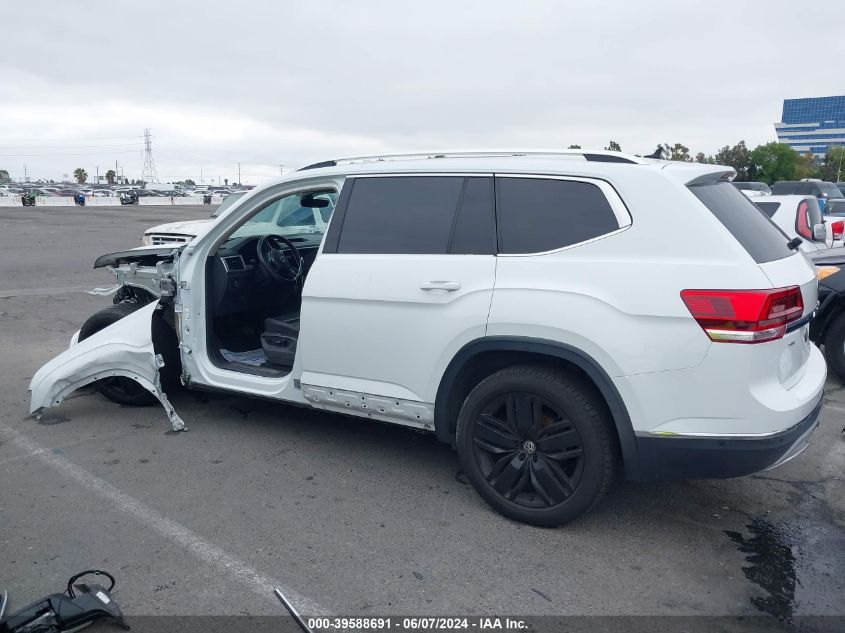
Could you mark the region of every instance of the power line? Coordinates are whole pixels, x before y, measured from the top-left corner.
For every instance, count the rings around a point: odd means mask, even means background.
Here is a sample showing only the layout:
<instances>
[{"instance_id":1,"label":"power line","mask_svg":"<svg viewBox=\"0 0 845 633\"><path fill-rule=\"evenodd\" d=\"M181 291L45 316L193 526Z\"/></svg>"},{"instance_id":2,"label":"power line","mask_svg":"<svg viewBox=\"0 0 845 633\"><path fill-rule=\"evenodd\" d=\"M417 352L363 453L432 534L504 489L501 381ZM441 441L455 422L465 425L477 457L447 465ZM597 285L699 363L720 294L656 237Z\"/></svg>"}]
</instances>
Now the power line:
<instances>
[{"instance_id":1,"label":"power line","mask_svg":"<svg viewBox=\"0 0 845 633\"><path fill-rule=\"evenodd\" d=\"M82 149L105 148L120 148L137 147L142 148L141 144L131 143L123 143L119 144L101 144L79 145L58 145L38 146L16 145L4 145L0 144L0 148L7 149L15 149L19 148L24 149L42 150L63 149Z\"/></svg>"},{"instance_id":2,"label":"power line","mask_svg":"<svg viewBox=\"0 0 845 633\"><path fill-rule=\"evenodd\" d=\"M74 152L58 152L36 153L10 154L0 154L0 157L35 157L42 156L46 157L59 156L85 156L111 154L139 153L143 148L139 148L134 150L105 151L91 152L82 152L78 153Z\"/></svg>"}]
</instances>

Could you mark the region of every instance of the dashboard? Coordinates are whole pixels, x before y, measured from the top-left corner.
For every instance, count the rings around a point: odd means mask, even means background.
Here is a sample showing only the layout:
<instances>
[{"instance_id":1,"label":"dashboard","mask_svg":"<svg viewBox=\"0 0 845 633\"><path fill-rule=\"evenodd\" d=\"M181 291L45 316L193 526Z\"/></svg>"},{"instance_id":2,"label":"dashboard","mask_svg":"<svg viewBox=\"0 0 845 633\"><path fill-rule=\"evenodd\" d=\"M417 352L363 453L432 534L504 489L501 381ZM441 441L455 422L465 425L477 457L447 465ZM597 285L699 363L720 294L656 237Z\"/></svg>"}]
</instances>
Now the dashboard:
<instances>
[{"instance_id":1,"label":"dashboard","mask_svg":"<svg viewBox=\"0 0 845 633\"><path fill-rule=\"evenodd\" d=\"M227 240L218 251L216 255L208 259L207 277L208 299L214 316L221 316L256 310L269 307L289 297L293 284L289 282L274 281L266 274L257 256L257 247L260 236L249 236ZM294 243L303 259L303 275L306 276L316 257L322 237L321 233L285 236Z\"/></svg>"}]
</instances>

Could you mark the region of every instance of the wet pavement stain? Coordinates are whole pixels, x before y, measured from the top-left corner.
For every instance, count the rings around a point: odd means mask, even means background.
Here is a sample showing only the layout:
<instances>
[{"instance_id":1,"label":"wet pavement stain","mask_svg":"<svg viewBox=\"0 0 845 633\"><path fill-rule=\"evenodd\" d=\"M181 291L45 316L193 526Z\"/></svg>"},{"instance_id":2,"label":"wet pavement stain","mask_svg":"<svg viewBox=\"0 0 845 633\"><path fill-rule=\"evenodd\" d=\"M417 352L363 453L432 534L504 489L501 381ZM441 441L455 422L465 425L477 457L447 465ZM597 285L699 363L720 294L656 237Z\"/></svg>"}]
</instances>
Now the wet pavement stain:
<instances>
[{"instance_id":1,"label":"wet pavement stain","mask_svg":"<svg viewBox=\"0 0 845 633\"><path fill-rule=\"evenodd\" d=\"M790 537L785 528L774 524L762 518L754 518L746 527L750 534L749 538L735 531L723 531L727 536L739 546L739 550L747 555L745 560L750 564L742 569L747 579L762 588L768 595L751 597L752 604L761 611L776 617L783 622L792 622L795 606L795 593L798 580L796 569L796 560Z\"/></svg>"}]
</instances>

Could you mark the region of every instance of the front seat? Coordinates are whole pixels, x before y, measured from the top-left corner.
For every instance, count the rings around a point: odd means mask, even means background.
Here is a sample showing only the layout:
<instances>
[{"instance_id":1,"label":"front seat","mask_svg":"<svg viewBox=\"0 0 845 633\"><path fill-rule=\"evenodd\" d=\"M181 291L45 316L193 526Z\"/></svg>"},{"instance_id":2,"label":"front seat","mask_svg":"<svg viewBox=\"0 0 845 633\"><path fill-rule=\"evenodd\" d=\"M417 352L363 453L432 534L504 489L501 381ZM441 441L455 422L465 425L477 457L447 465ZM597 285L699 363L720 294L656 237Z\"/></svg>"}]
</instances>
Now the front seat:
<instances>
[{"instance_id":1,"label":"front seat","mask_svg":"<svg viewBox=\"0 0 845 633\"><path fill-rule=\"evenodd\" d=\"M298 313L266 318L264 324L264 331L261 335L262 348L268 360L272 363L289 368L293 367L300 326L300 318Z\"/></svg>"}]
</instances>

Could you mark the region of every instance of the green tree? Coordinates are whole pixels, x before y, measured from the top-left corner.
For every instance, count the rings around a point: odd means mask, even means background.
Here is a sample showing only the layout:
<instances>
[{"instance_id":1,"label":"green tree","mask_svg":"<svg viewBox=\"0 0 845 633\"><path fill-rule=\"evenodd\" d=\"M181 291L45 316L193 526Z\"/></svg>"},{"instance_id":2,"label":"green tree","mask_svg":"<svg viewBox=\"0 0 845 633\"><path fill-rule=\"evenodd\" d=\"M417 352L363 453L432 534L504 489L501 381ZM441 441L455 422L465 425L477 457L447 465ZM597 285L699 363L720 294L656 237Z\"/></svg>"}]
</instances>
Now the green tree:
<instances>
[{"instance_id":1,"label":"green tree","mask_svg":"<svg viewBox=\"0 0 845 633\"><path fill-rule=\"evenodd\" d=\"M689 152L689 148L679 143L676 143L670 147L667 143L664 147L668 152L669 160L691 162L691 158Z\"/></svg>"},{"instance_id":2,"label":"green tree","mask_svg":"<svg viewBox=\"0 0 845 633\"><path fill-rule=\"evenodd\" d=\"M184 181L184 185L191 186L196 186L196 182L191 179L187 179Z\"/></svg>"},{"instance_id":3,"label":"green tree","mask_svg":"<svg viewBox=\"0 0 845 633\"><path fill-rule=\"evenodd\" d=\"M796 162L795 179L816 178L819 176L819 171L814 155L808 152L807 154L799 154Z\"/></svg>"},{"instance_id":4,"label":"green tree","mask_svg":"<svg viewBox=\"0 0 845 633\"><path fill-rule=\"evenodd\" d=\"M0 183L7 183L12 181L10 177L10 175L8 171L4 169L0 169Z\"/></svg>"},{"instance_id":5,"label":"green tree","mask_svg":"<svg viewBox=\"0 0 845 633\"><path fill-rule=\"evenodd\" d=\"M822 180L833 182L841 182L845 174L845 147L840 146L838 147L830 147L827 152L819 168L818 175ZM2 171L0 171L0 178L2 175Z\"/></svg>"},{"instance_id":6,"label":"green tree","mask_svg":"<svg viewBox=\"0 0 845 633\"><path fill-rule=\"evenodd\" d=\"M573 144L569 146L568 149L581 149L581 146L577 144Z\"/></svg>"},{"instance_id":7,"label":"green tree","mask_svg":"<svg viewBox=\"0 0 845 633\"><path fill-rule=\"evenodd\" d=\"M224 178L224 183L227 187L228 185L228 178Z\"/></svg>"},{"instance_id":8,"label":"green tree","mask_svg":"<svg viewBox=\"0 0 845 633\"><path fill-rule=\"evenodd\" d=\"M752 167L751 152L748 148L743 140L732 147L726 145L717 152L714 157L714 164L730 166L737 172L736 181L747 181L752 180L754 176Z\"/></svg>"},{"instance_id":9,"label":"green tree","mask_svg":"<svg viewBox=\"0 0 845 633\"><path fill-rule=\"evenodd\" d=\"M88 177L87 173L84 169L80 167L75 169L73 173L77 181L77 183L82 184L86 182Z\"/></svg>"},{"instance_id":10,"label":"green tree","mask_svg":"<svg viewBox=\"0 0 845 633\"><path fill-rule=\"evenodd\" d=\"M116 177L116 173L114 170L110 169L106 172L105 177L109 185L114 185Z\"/></svg>"},{"instance_id":11,"label":"green tree","mask_svg":"<svg viewBox=\"0 0 845 633\"><path fill-rule=\"evenodd\" d=\"M620 144L615 141L611 140L610 140L608 145L609 146L604 149L611 151L615 151L620 152L622 151Z\"/></svg>"},{"instance_id":12,"label":"green tree","mask_svg":"<svg viewBox=\"0 0 845 633\"><path fill-rule=\"evenodd\" d=\"M788 145L775 142L771 142L764 145L760 145L751 152L751 158L755 179L770 184L780 180L795 180L799 155Z\"/></svg>"}]
</instances>

